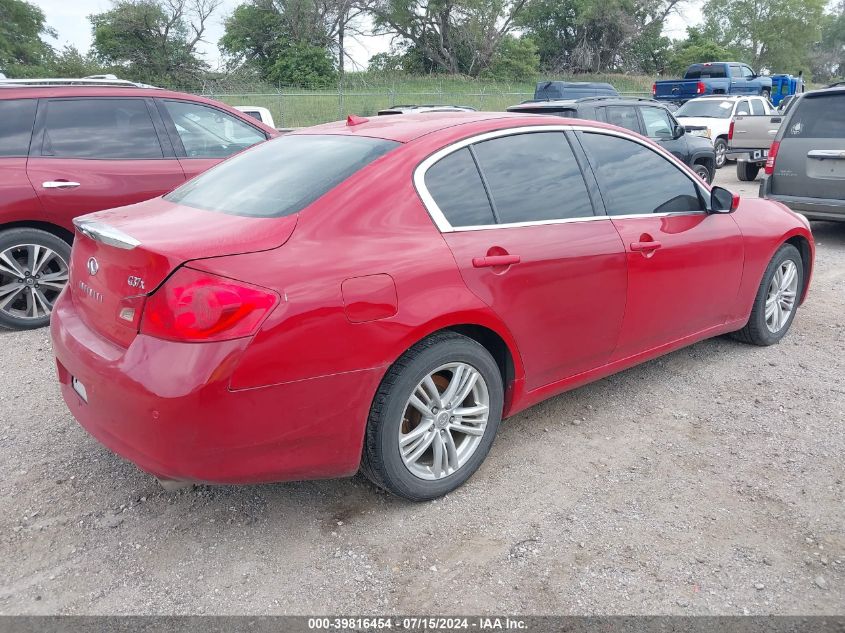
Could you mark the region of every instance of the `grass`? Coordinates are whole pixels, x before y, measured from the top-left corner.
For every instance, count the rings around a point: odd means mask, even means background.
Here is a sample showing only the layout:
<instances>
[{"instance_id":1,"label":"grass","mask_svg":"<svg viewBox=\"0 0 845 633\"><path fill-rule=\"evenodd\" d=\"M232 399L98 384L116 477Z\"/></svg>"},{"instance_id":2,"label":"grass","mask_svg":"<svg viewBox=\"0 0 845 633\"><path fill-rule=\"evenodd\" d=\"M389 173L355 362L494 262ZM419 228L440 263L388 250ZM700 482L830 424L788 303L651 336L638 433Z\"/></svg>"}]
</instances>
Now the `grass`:
<instances>
[{"instance_id":1,"label":"grass","mask_svg":"<svg viewBox=\"0 0 845 633\"><path fill-rule=\"evenodd\" d=\"M374 75L370 73L351 73L345 78L342 95L339 87L319 88L314 89L282 87L265 84L232 83L207 85L203 94L232 105L249 105L266 107L271 111L277 127L298 127L318 124L341 119L350 114L369 116L376 114L378 110L399 104L450 104L470 106L480 110L503 111L509 106L531 98L537 80L560 79L575 81L599 81L611 83L622 93L643 96L650 95L653 78L644 76L618 75L580 75L569 77L545 76L520 82L498 82L451 76L440 76Z\"/></svg>"}]
</instances>

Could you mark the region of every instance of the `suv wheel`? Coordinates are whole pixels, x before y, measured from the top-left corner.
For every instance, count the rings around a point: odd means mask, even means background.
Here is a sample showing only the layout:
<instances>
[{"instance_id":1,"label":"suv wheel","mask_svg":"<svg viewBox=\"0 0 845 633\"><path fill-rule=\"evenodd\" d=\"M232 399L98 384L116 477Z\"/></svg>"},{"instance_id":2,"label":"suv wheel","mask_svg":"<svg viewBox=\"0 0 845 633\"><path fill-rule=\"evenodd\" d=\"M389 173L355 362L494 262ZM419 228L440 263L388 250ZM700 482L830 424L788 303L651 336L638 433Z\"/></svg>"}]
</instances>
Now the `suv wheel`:
<instances>
[{"instance_id":1,"label":"suv wheel","mask_svg":"<svg viewBox=\"0 0 845 633\"><path fill-rule=\"evenodd\" d=\"M757 164L744 161L737 161L737 176L740 181L753 181L757 178L760 168Z\"/></svg>"},{"instance_id":2,"label":"suv wheel","mask_svg":"<svg viewBox=\"0 0 845 633\"><path fill-rule=\"evenodd\" d=\"M693 170L704 182L709 184L712 180L710 172L706 165L697 163L691 166Z\"/></svg>"},{"instance_id":3,"label":"suv wheel","mask_svg":"<svg viewBox=\"0 0 845 633\"><path fill-rule=\"evenodd\" d=\"M14 329L30 329L42 327L48 324L54 303L67 283L71 247L67 242L48 232L36 229L21 228L8 230L0 233L0 325Z\"/></svg>"},{"instance_id":4,"label":"suv wheel","mask_svg":"<svg viewBox=\"0 0 845 633\"><path fill-rule=\"evenodd\" d=\"M373 483L399 496L416 501L434 499L455 490L476 471L485 458L493 442L503 411L503 384L500 370L490 353L476 341L453 332L444 332L429 337L408 350L388 371L375 396L367 426L361 470Z\"/></svg>"},{"instance_id":5,"label":"suv wheel","mask_svg":"<svg viewBox=\"0 0 845 633\"><path fill-rule=\"evenodd\" d=\"M727 143L725 139L720 137L715 140L714 145L716 165L716 168L719 169L724 166L726 162Z\"/></svg>"}]
</instances>

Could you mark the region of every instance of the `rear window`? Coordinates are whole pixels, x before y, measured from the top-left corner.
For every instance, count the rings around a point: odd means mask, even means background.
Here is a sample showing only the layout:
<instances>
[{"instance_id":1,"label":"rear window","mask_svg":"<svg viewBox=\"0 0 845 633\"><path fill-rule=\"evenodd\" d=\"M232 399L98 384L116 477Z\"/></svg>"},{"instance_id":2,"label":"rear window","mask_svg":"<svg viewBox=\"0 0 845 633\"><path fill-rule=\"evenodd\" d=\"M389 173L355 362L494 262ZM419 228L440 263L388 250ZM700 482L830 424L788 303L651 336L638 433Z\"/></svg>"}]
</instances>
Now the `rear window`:
<instances>
[{"instance_id":1,"label":"rear window","mask_svg":"<svg viewBox=\"0 0 845 633\"><path fill-rule=\"evenodd\" d=\"M359 170L397 146L397 142L374 138L331 135L289 135L264 143L225 162L197 177L165 196L166 200L192 207L234 215L257 217L280 217L297 213Z\"/></svg>"},{"instance_id":2,"label":"rear window","mask_svg":"<svg viewBox=\"0 0 845 633\"><path fill-rule=\"evenodd\" d=\"M573 109L552 107L540 107L536 108L521 108L510 110L513 112L531 114L541 114L552 115L561 117L578 118L577 112Z\"/></svg>"},{"instance_id":3,"label":"rear window","mask_svg":"<svg viewBox=\"0 0 845 633\"><path fill-rule=\"evenodd\" d=\"M719 78L726 78L725 65L722 64L709 66L696 64L689 67L685 75L685 79Z\"/></svg>"},{"instance_id":4,"label":"rear window","mask_svg":"<svg viewBox=\"0 0 845 633\"><path fill-rule=\"evenodd\" d=\"M806 97L797 101L794 112L785 131L784 138L832 138L841 139L845 138L845 93L835 93L829 95Z\"/></svg>"},{"instance_id":5,"label":"rear window","mask_svg":"<svg viewBox=\"0 0 845 633\"><path fill-rule=\"evenodd\" d=\"M24 100L0 100L0 156L8 157L15 156L24 156L28 154L36 106L36 99L28 99Z\"/></svg>"}]
</instances>

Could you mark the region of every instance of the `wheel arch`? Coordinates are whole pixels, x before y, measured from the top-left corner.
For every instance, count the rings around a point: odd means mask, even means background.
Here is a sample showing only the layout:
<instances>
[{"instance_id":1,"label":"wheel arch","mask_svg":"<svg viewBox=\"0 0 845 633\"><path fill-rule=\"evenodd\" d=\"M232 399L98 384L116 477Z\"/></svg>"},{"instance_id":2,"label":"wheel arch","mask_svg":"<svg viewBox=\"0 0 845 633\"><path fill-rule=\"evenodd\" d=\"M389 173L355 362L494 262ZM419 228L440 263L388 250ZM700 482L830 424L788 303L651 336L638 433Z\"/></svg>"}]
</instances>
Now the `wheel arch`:
<instances>
[{"instance_id":1,"label":"wheel arch","mask_svg":"<svg viewBox=\"0 0 845 633\"><path fill-rule=\"evenodd\" d=\"M809 240L804 235L796 234L785 240L784 244L790 244L797 248L802 259L803 281L803 286L801 290L801 299L800 303L803 303L806 297L809 286L812 269L812 253Z\"/></svg>"},{"instance_id":2,"label":"wheel arch","mask_svg":"<svg viewBox=\"0 0 845 633\"><path fill-rule=\"evenodd\" d=\"M0 233L10 229L27 228L41 230L49 233L72 245L74 237L72 232L58 225L47 222L30 220L24 221L17 221L0 224Z\"/></svg>"}]
</instances>

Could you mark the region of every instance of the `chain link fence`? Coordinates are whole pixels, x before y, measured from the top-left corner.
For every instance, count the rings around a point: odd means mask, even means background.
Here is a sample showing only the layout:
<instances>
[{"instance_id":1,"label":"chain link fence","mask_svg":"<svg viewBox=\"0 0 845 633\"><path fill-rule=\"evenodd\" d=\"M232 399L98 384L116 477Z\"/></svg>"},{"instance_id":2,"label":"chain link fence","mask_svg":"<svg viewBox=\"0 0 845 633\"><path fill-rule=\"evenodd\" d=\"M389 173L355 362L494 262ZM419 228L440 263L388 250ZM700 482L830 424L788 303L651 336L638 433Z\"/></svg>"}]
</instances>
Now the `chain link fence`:
<instances>
[{"instance_id":1,"label":"chain link fence","mask_svg":"<svg viewBox=\"0 0 845 633\"><path fill-rule=\"evenodd\" d=\"M372 116L380 110L398 105L418 105L443 104L467 106L483 111L503 111L510 106L533 98L535 82L515 83L490 82L458 77L421 77L373 78L373 76L349 75L342 83L320 87L299 87L275 86L262 83L227 80L206 81L198 92L204 96L235 106L259 106L267 108L272 114L277 127L286 128L308 126L343 119L349 114ZM651 96L651 78L623 75L577 75L573 77L553 77L570 81L600 81L610 83L625 96Z\"/></svg>"}]
</instances>

